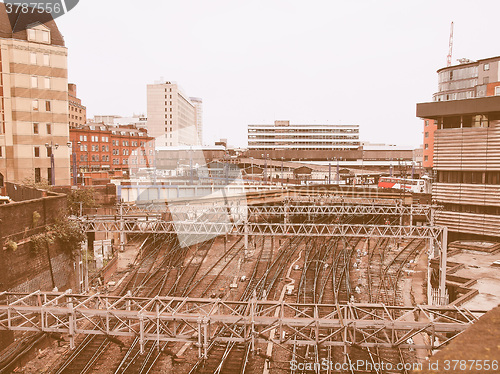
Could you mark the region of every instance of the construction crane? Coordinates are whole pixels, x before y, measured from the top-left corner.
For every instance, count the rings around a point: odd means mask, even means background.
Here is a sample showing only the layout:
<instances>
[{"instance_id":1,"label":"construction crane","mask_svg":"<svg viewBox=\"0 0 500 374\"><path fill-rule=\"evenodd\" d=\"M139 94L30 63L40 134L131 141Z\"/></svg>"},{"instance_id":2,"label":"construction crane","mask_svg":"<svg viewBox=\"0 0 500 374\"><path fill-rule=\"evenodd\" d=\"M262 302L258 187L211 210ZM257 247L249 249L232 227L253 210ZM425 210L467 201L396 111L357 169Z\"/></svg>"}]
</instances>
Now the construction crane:
<instances>
[{"instance_id":1,"label":"construction crane","mask_svg":"<svg viewBox=\"0 0 500 374\"><path fill-rule=\"evenodd\" d=\"M452 60L453 39L453 27L454 23L452 22L451 21L451 26L449 42L449 51L447 57L447 67L451 66Z\"/></svg>"}]
</instances>

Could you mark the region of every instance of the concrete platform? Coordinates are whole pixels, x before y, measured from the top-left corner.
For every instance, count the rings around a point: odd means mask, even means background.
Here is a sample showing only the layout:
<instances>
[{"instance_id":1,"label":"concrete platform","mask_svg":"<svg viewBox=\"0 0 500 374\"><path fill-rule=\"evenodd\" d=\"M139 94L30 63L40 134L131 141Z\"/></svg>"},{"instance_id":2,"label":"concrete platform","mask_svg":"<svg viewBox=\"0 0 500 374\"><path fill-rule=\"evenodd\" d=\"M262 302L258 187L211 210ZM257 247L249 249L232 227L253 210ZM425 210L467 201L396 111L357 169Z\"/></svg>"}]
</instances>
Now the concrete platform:
<instances>
[{"instance_id":1,"label":"concrete platform","mask_svg":"<svg viewBox=\"0 0 500 374\"><path fill-rule=\"evenodd\" d=\"M500 268L492 266L493 261L500 260L500 253L493 254L488 252L468 251L463 251L460 253L449 257L450 261L464 264L464 267L455 272L454 275L467 278L476 279L477 283L469 287L478 290L480 293L462 305L464 308L479 309L491 309L500 304Z\"/></svg>"}]
</instances>

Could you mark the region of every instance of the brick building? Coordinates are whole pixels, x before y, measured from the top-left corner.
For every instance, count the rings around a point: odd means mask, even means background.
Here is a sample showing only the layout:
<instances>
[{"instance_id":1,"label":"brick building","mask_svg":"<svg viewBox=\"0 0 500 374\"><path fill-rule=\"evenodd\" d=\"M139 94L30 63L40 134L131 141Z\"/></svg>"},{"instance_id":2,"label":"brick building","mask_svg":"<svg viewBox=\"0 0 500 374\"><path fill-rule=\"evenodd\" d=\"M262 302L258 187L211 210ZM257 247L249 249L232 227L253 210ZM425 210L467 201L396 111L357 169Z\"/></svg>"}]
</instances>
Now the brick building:
<instances>
[{"instance_id":1,"label":"brick building","mask_svg":"<svg viewBox=\"0 0 500 374\"><path fill-rule=\"evenodd\" d=\"M70 136L76 155L76 168L79 172L80 184L82 176L86 185L91 184L92 172L102 178L117 176L127 176L140 169L151 168L154 164L155 145L154 138L149 136L145 129L137 129L132 126L115 126L91 123L78 128L70 129Z\"/></svg>"},{"instance_id":2,"label":"brick building","mask_svg":"<svg viewBox=\"0 0 500 374\"><path fill-rule=\"evenodd\" d=\"M68 118L70 128L76 128L82 126L86 124L86 107L82 105L81 99L77 98L77 91L76 84L70 83L68 86L68 107L69 111Z\"/></svg>"},{"instance_id":3,"label":"brick building","mask_svg":"<svg viewBox=\"0 0 500 374\"><path fill-rule=\"evenodd\" d=\"M429 169L433 167L434 143L434 133L437 128L436 121L431 119L424 119L424 133L423 156L423 161L422 166Z\"/></svg>"}]
</instances>

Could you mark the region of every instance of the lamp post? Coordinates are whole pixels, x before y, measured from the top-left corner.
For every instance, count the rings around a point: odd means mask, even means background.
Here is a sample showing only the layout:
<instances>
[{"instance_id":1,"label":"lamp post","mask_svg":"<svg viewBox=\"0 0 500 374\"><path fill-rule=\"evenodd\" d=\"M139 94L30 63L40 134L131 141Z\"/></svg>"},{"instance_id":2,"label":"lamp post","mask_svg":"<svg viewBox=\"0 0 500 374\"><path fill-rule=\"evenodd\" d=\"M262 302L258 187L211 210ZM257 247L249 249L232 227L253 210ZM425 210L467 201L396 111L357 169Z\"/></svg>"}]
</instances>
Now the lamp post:
<instances>
[{"instance_id":1,"label":"lamp post","mask_svg":"<svg viewBox=\"0 0 500 374\"><path fill-rule=\"evenodd\" d=\"M193 185L193 168L192 151L192 146L190 146L190 153L189 151L190 159L190 184Z\"/></svg>"},{"instance_id":2,"label":"lamp post","mask_svg":"<svg viewBox=\"0 0 500 374\"><path fill-rule=\"evenodd\" d=\"M267 183L267 154L262 154L262 158L263 157L265 161L264 168L264 176L263 174L264 179L264 183Z\"/></svg>"},{"instance_id":3,"label":"lamp post","mask_svg":"<svg viewBox=\"0 0 500 374\"><path fill-rule=\"evenodd\" d=\"M77 186L77 159L76 150L72 142L67 142L68 149L69 148L70 148L72 152L72 165L73 185ZM80 146L81 142L78 142L77 145Z\"/></svg>"},{"instance_id":4,"label":"lamp post","mask_svg":"<svg viewBox=\"0 0 500 374\"><path fill-rule=\"evenodd\" d=\"M331 161L332 160L328 159L329 163L328 164L329 168L328 169L328 183L330 186L331 182Z\"/></svg>"},{"instance_id":5,"label":"lamp post","mask_svg":"<svg viewBox=\"0 0 500 374\"><path fill-rule=\"evenodd\" d=\"M281 178L282 180L281 183L283 187L284 173L284 157L281 157Z\"/></svg>"},{"instance_id":6,"label":"lamp post","mask_svg":"<svg viewBox=\"0 0 500 374\"><path fill-rule=\"evenodd\" d=\"M54 144L51 140L50 144L45 142L45 146L47 150L48 153L50 149L50 154L51 174L51 182L50 180L51 185L55 185L55 167L54 150L55 150L60 146L56 143Z\"/></svg>"},{"instance_id":7,"label":"lamp post","mask_svg":"<svg viewBox=\"0 0 500 374\"><path fill-rule=\"evenodd\" d=\"M229 176L229 172L228 157L227 150L226 153L224 155L224 172L226 181L226 185L228 185Z\"/></svg>"}]
</instances>

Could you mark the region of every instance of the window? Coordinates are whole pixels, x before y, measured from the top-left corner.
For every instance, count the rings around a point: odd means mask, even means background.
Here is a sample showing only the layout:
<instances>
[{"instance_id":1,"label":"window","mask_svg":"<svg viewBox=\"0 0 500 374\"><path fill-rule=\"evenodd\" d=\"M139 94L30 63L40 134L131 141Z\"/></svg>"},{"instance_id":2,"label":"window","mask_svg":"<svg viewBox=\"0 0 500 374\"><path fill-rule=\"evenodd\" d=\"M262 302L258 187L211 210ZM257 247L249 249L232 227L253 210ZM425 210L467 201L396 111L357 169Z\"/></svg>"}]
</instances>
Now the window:
<instances>
[{"instance_id":1,"label":"window","mask_svg":"<svg viewBox=\"0 0 500 374\"><path fill-rule=\"evenodd\" d=\"M46 128L47 134L48 135L52 134L51 128L51 124L46 124Z\"/></svg>"},{"instance_id":2,"label":"window","mask_svg":"<svg viewBox=\"0 0 500 374\"><path fill-rule=\"evenodd\" d=\"M52 153L52 149L51 147L47 147L46 149L47 157L51 157Z\"/></svg>"},{"instance_id":3,"label":"window","mask_svg":"<svg viewBox=\"0 0 500 374\"><path fill-rule=\"evenodd\" d=\"M32 110L34 111L38 111L39 109L39 105L38 100L33 100L32 103Z\"/></svg>"},{"instance_id":4,"label":"window","mask_svg":"<svg viewBox=\"0 0 500 374\"><path fill-rule=\"evenodd\" d=\"M428 155L425 155L424 157L424 161L428 161Z\"/></svg>"},{"instance_id":5,"label":"window","mask_svg":"<svg viewBox=\"0 0 500 374\"><path fill-rule=\"evenodd\" d=\"M35 182L38 183L41 181L41 169L39 168L35 168Z\"/></svg>"},{"instance_id":6,"label":"window","mask_svg":"<svg viewBox=\"0 0 500 374\"><path fill-rule=\"evenodd\" d=\"M495 94L496 96L500 96L500 86L496 86L498 87L495 87Z\"/></svg>"},{"instance_id":7,"label":"window","mask_svg":"<svg viewBox=\"0 0 500 374\"><path fill-rule=\"evenodd\" d=\"M424 149L428 149L429 148L429 144L425 144Z\"/></svg>"},{"instance_id":8,"label":"window","mask_svg":"<svg viewBox=\"0 0 500 374\"><path fill-rule=\"evenodd\" d=\"M483 67L484 67L484 71L485 71L489 70L490 66L489 67L489 63L485 63Z\"/></svg>"},{"instance_id":9,"label":"window","mask_svg":"<svg viewBox=\"0 0 500 374\"><path fill-rule=\"evenodd\" d=\"M46 77L44 79L44 88L47 89L51 89L51 83L50 78Z\"/></svg>"},{"instance_id":10,"label":"window","mask_svg":"<svg viewBox=\"0 0 500 374\"><path fill-rule=\"evenodd\" d=\"M28 40L31 41L35 41L36 39L36 30L32 29L28 29Z\"/></svg>"},{"instance_id":11,"label":"window","mask_svg":"<svg viewBox=\"0 0 500 374\"><path fill-rule=\"evenodd\" d=\"M37 123L33 123L33 133L35 134L39 134L39 124Z\"/></svg>"},{"instance_id":12,"label":"window","mask_svg":"<svg viewBox=\"0 0 500 374\"><path fill-rule=\"evenodd\" d=\"M102 152L105 152L105 145L102 145Z\"/></svg>"},{"instance_id":13,"label":"window","mask_svg":"<svg viewBox=\"0 0 500 374\"><path fill-rule=\"evenodd\" d=\"M488 84L489 82L489 77L483 77L483 84Z\"/></svg>"},{"instance_id":14,"label":"window","mask_svg":"<svg viewBox=\"0 0 500 374\"><path fill-rule=\"evenodd\" d=\"M40 157L40 148L38 147L34 147L34 157L36 158Z\"/></svg>"},{"instance_id":15,"label":"window","mask_svg":"<svg viewBox=\"0 0 500 374\"><path fill-rule=\"evenodd\" d=\"M30 63L33 64L37 64L37 54L33 52L31 52L30 55Z\"/></svg>"},{"instance_id":16,"label":"window","mask_svg":"<svg viewBox=\"0 0 500 374\"><path fill-rule=\"evenodd\" d=\"M49 31L45 30L41 30L41 36L42 42L47 43L51 42L50 41L50 36Z\"/></svg>"},{"instance_id":17,"label":"window","mask_svg":"<svg viewBox=\"0 0 500 374\"><path fill-rule=\"evenodd\" d=\"M3 149L0 145L0 158L3 157Z\"/></svg>"},{"instance_id":18,"label":"window","mask_svg":"<svg viewBox=\"0 0 500 374\"><path fill-rule=\"evenodd\" d=\"M425 132L425 138L428 138L429 136L429 132Z\"/></svg>"},{"instance_id":19,"label":"window","mask_svg":"<svg viewBox=\"0 0 500 374\"><path fill-rule=\"evenodd\" d=\"M50 101L46 101L45 104L45 110L49 112L51 111L51 103Z\"/></svg>"},{"instance_id":20,"label":"window","mask_svg":"<svg viewBox=\"0 0 500 374\"><path fill-rule=\"evenodd\" d=\"M44 54L43 57L43 65L45 66L49 66L50 64L50 55L48 54Z\"/></svg>"},{"instance_id":21,"label":"window","mask_svg":"<svg viewBox=\"0 0 500 374\"><path fill-rule=\"evenodd\" d=\"M31 79L31 87L33 88L37 88L38 86L38 78L36 76L32 76Z\"/></svg>"}]
</instances>

